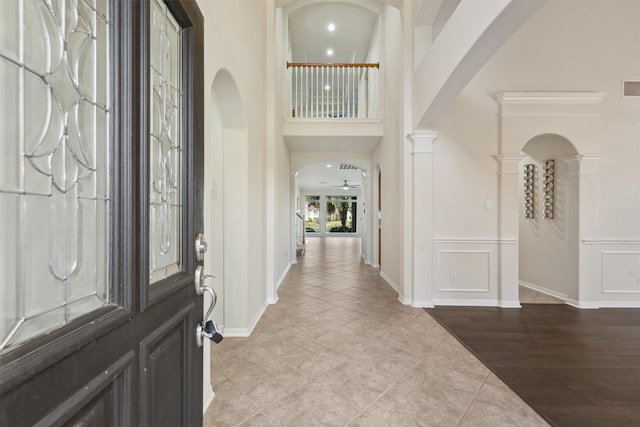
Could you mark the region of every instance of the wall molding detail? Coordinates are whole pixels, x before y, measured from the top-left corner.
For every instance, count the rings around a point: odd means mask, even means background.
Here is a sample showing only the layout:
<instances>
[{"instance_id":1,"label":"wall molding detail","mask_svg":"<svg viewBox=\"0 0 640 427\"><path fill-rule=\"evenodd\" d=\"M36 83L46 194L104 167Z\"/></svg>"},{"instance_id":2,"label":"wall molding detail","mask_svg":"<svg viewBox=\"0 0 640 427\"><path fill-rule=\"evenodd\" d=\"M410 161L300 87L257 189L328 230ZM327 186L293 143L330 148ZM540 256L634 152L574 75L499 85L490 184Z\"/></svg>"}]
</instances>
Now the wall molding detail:
<instances>
[{"instance_id":1,"label":"wall molding detail","mask_svg":"<svg viewBox=\"0 0 640 427\"><path fill-rule=\"evenodd\" d=\"M494 96L494 98L500 105L511 104L525 105L536 104L543 104L547 105L560 104L599 104L608 93L602 92L504 92Z\"/></svg>"},{"instance_id":2,"label":"wall molding detail","mask_svg":"<svg viewBox=\"0 0 640 427\"><path fill-rule=\"evenodd\" d=\"M610 239L606 240L588 239L584 239L580 243L587 245L595 245L599 244L604 245L640 245L640 240L626 240L628 239L622 240Z\"/></svg>"},{"instance_id":3,"label":"wall molding detail","mask_svg":"<svg viewBox=\"0 0 640 427\"><path fill-rule=\"evenodd\" d=\"M432 240L434 244L517 244L519 239L484 239L462 238L436 238Z\"/></svg>"}]
</instances>

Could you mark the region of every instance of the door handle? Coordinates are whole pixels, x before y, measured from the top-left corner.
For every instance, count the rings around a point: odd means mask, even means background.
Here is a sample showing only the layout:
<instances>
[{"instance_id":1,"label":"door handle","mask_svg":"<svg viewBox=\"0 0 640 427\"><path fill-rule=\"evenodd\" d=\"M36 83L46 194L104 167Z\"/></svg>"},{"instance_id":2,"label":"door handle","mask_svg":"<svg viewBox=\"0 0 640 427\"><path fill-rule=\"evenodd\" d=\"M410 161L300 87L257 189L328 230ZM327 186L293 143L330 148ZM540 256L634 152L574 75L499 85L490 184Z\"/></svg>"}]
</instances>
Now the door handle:
<instances>
[{"instance_id":1,"label":"door handle","mask_svg":"<svg viewBox=\"0 0 640 427\"><path fill-rule=\"evenodd\" d=\"M213 288L205 285L206 278L214 278L215 276L204 274L204 270L203 266L199 265L196 268L194 283L197 295L203 295L205 292L210 294L212 299L202 322L197 326L196 333L197 346L202 347L203 343L203 338L208 338L217 343L221 342L223 338L223 329L216 324L213 320L208 320L217 302L217 293Z\"/></svg>"}]
</instances>

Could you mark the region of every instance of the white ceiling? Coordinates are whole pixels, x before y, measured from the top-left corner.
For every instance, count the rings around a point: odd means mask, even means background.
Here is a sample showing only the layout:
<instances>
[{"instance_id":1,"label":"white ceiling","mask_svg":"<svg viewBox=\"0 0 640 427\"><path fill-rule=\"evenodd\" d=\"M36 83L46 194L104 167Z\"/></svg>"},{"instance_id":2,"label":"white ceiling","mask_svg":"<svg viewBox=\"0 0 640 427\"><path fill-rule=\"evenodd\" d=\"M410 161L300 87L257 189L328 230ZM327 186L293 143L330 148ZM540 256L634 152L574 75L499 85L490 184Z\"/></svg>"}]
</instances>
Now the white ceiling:
<instances>
[{"instance_id":1,"label":"white ceiling","mask_svg":"<svg viewBox=\"0 0 640 427\"><path fill-rule=\"evenodd\" d=\"M289 14L289 31L292 44L292 62L349 63L356 62L365 62L377 20L379 16L370 10L360 6L348 3L330 2L318 2L298 9ZM330 22L336 26L333 32L328 31L327 27ZM335 53L329 57L326 52L330 47Z\"/></svg>"},{"instance_id":2,"label":"white ceiling","mask_svg":"<svg viewBox=\"0 0 640 427\"><path fill-rule=\"evenodd\" d=\"M308 165L300 169L296 178L297 185L302 189L327 189L334 188L338 191L343 191L341 187L346 179L349 185L357 185L361 186L364 178L361 169L349 170L340 170L339 166L341 162L334 162L325 162ZM342 162L342 164L350 164L347 162ZM328 163L332 167L327 167Z\"/></svg>"}]
</instances>

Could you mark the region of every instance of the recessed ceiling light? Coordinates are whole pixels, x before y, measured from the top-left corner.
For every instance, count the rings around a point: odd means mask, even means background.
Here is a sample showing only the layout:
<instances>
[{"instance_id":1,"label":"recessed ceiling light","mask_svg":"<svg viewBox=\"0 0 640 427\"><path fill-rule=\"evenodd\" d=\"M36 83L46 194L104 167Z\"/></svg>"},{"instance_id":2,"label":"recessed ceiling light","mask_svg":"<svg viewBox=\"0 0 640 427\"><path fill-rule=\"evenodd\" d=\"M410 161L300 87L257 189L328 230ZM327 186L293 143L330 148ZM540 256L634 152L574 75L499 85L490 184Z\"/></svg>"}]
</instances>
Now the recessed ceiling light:
<instances>
[{"instance_id":1,"label":"recessed ceiling light","mask_svg":"<svg viewBox=\"0 0 640 427\"><path fill-rule=\"evenodd\" d=\"M328 168L331 168L333 166L330 164L326 164L327 169Z\"/></svg>"},{"instance_id":2,"label":"recessed ceiling light","mask_svg":"<svg viewBox=\"0 0 640 427\"><path fill-rule=\"evenodd\" d=\"M329 85L325 85L324 89L326 90L330 90L331 87Z\"/></svg>"},{"instance_id":3,"label":"recessed ceiling light","mask_svg":"<svg viewBox=\"0 0 640 427\"><path fill-rule=\"evenodd\" d=\"M335 29L335 25L333 23L329 23L327 27L328 31L333 32Z\"/></svg>"},{"instance_id":4,"label":"recessed ceiling light","mask_svg":"<svg viewBox=\"0 0 640 427\"><path fill-rule=\"evenodd\" d=\"M330 47L326 52L328 56L332 56L334 52L333 51Z\"/></svg>"}]
</instances>

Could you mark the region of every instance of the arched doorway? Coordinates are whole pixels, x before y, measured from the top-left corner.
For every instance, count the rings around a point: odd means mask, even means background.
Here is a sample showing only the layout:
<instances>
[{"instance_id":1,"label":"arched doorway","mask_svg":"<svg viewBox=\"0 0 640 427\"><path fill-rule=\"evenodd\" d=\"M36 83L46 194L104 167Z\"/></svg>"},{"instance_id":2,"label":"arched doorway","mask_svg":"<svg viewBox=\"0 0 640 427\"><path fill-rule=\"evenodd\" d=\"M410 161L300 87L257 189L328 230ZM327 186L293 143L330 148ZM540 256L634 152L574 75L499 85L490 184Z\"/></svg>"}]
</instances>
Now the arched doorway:
<instances>
[{"instance_id":1,"label":"arched doorway","mask_svg":"<svg viewBox=\"0 0 640 427\"><path fill-rule=\"evenodd\" d=\"M205 255L205 272L213 276L208 284L214 288L218 294L218 302L212 316L215 321L224 326L226 334L234 334L234 329L246 327L247 300L246 295L248 263L247 252L249 242L248 229L249 208L248 181L248 145L247 130L244 110L236 83L228 71L222 70L217 73L211 88L212 113L209 119L211 136L208 140L205 149L205 234L210 248Z\"/></svg>"},{"instance_id":2,"label":"arched doorway","mask_svg":"<svg viewBox=\"0 0 640 427\"><path fill-rule=\"evenodd\" d=\"M524 156L520 162L520 176L519 197L521 201L519 209L519 282L523 286L566 301L577 301L579 297L579 229L578 225L579 215L578 175L571 167L570 163L578 153L572 143L564 137L554 134L541 134L529 140L522 149ZM530 210L526 209L526 203L530 203Z\"/></svg>"}]
</instances>

